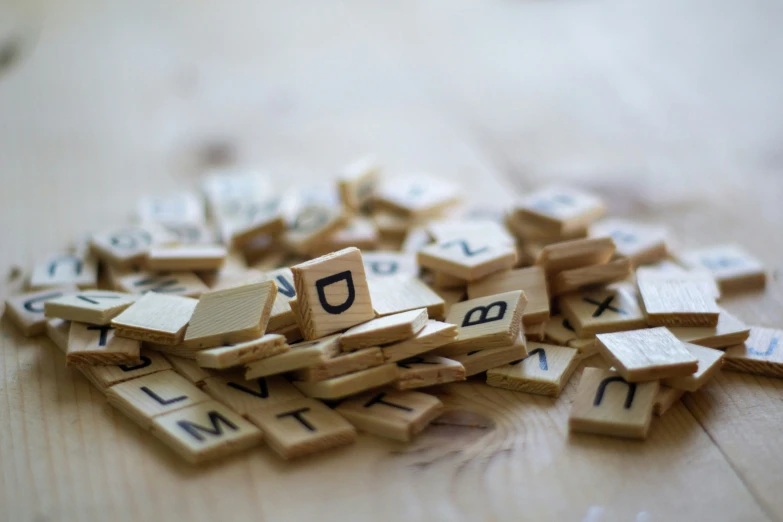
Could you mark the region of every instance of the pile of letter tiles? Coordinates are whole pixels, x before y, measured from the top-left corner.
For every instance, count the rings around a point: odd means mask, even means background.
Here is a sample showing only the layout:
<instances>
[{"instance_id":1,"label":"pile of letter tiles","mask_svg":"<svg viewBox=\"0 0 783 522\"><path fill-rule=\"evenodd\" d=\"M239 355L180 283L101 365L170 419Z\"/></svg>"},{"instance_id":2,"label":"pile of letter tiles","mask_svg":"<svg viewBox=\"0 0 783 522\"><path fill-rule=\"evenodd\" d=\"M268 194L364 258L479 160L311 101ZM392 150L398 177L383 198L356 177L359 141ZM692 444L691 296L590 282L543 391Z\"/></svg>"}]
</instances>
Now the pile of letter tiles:
<instances>
[{"instance_id":1,"label":"pile of letter tiles","mask_svg":"<svg viewBox=\"0 0 783 522\"><path fill-rule=\"evenodd\" d=\"M25 292L7 299L6 312L27 337L45 333L65 355L65 361L104 393L109 404L192 463L214 459L264 443L283 458L294 458L355 442L358 431L399 441L411 441L445 411L438 386L471 378L512 392L558 397L578 367L578 384L569 419L569 431L644 439L654 414L662 415L686 392L695 392L722 369L783 378L783 350L777 350L782 331L748 326L716 304L724 294L764 289L766 279L762 264L733 243L670 253L666 230L654 224L605 217L605 206L597 196L572 187L545 187L502 209L471 207L462 200L459 188L444 178L382 176L376 161L367 157L344 168L333 185L273 191L271 177L250 171L211 174L190 191L140 200L136 221L124 228L96 233L69 249L40 260L32 267Z\"/></svg>"}]
</instances>

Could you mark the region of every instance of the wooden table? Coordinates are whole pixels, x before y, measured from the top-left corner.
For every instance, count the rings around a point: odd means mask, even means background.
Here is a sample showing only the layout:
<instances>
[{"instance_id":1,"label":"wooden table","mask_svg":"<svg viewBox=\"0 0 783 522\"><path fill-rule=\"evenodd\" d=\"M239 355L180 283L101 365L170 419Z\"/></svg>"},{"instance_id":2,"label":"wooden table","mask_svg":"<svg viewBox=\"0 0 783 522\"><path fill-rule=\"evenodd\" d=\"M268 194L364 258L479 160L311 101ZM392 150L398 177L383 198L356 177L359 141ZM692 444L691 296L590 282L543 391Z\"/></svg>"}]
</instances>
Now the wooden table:
<instances>
[{"instance_id":1,"label":"wooden table","mask_svg":"<svg viewBox=\"0 0 783 522\"><path fill-rule=\"evenodd\" d=\"M384 159L390 174L419 169L462 181L473 201L503 205L518 193L550 181L572 182L603 194L614 213L670 225L680 247L737 240L765 261L772 274L767 292L725 300L725 306L752 325L783 326L783 290L778 278L783 252L783 158L781 154L783 7L780 1L684 0L604 0L339 2L175 1L6 0L0 7L0 219L2 279L15 264L27 269L36 257L62 248L85 232L126 222L139 195L191 187L205 168L217 164L264 165L275 174L279 186L327 180L338 166L368 150ZM407 447L364 435L355 446L287 464L261 448L204 468L191 467L107 405L104 397L79 375L65 368L46 338L24 339L7 319L2 321L0 397L0 509L6 521L90 520L513 520L634 521L783 519L783 453L779 448L783 409L782 381L727 372L656 421L645 443L567 434L567 418L577 376L559 400L508 392L472 382L448 387L445 400L453 410L473 413L432 429Z\"/></svg>"}]
</instances>

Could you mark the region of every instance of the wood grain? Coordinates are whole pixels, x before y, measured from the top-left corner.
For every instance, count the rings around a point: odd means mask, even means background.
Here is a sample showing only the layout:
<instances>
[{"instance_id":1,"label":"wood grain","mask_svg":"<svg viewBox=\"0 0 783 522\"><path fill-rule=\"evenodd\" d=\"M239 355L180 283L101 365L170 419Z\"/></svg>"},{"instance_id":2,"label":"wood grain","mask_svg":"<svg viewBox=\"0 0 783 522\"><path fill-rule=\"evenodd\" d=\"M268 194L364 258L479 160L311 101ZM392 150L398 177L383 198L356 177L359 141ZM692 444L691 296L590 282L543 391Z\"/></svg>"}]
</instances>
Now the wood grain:
<instances>
[{"instance_id":1,"label":"wood grain","mask_svg":"<svg viewBox=\"0 0 783 522\"><path fill-rule=\"evenodd\" d=\"M766 292L727 298L720 303L749 325L782 327L781 243L770 239L783 221L780 142L783 107L777 101L783 74L774 51L783 45L780 1L643 0L627 6L614 1L453 3L379 4L348 0L340 9L314 2L275 5L239 0L216 3L138 2L95 7L87 0L12 2L0 4L0 169L3 181L1 276L15 265L26 267L90 230L124 226L140 196L189 188L204 168L228 162L267 166L291 184L315 179L365 151L374 151L389 173L422 169L460 181L475 201L501 207L517 195L553 181L582 185L606 198L610 215L669 226L678 249L738 241L764 263L770 275ZM356 520L393 518L584 520L778 520L783 518L783 456L778 450L781 380L726 371L654 422L644 444L564 433L578 371L558 400L499 390L474 381L445 386L440 398L455 414L406 447L363 435L355 445L294 463L283 463L261 448L203 469L189 467L112 408L45 338L25 339L8 319L1 321L0 504L11 520L213 520L225 517L289 520L338 518Z\"/></svg>"}]
</instances>

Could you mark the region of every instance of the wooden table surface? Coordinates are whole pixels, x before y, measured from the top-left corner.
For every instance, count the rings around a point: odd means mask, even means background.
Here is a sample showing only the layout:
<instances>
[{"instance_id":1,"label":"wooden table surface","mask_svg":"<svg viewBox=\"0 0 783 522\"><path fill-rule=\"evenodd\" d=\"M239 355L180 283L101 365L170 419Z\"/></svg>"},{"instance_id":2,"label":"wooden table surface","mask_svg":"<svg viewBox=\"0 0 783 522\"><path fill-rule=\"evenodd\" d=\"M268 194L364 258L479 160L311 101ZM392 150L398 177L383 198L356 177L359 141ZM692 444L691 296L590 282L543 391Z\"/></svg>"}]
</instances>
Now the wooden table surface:
<instances>
[{"instance_id":1,"label":"wooden table surface","mask_svg":"<svg viewBox=\"0 0 783 522\"><path fill-rule=\"evenodd\" d=\"M766 262L771 274L767 292L724 300L725 306L750 324L783 327L783 287L778 279L782 256L783 192L782 2L778 0L564 0L261 2L256 0L99 2L95 0L7 0L0 4L0 275L64 246L87 231L126 222L138 196L193 186L204 169L214 164L262 165L274 172L279 186L327 180L339 165L368 150L385 160L388 174L421 170L461 181L472 200L500 205L531 188L553 180L572 182L603 194L613 214L666 223L682 248L738 241ZM107 405L103 396L64 364L46 338L26 339L4 318L0 343L0 518L11 521L204 520L567 520L572 521L783 520L783 453L778 446L783 426L783 381L726 372L655 422L645 443L567 434L567 419L578 375L558 400L509 392L472 382L446 387L447 406L467 414L432 429L409 446L362 435L355 446L287 464L262 448L204 468L193 468Z\"/></svg>"}]
</instances>

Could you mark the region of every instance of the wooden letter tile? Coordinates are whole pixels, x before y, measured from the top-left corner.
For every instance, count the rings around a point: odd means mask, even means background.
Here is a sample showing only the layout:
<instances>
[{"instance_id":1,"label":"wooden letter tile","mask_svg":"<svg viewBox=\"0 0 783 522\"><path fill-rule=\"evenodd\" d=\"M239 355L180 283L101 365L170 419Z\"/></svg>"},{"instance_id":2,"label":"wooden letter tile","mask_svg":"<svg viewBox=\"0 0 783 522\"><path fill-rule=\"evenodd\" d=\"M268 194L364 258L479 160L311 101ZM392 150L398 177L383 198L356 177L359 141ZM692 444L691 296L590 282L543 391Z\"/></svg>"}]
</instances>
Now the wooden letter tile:
<instances>
[{"instance_id":1,"label":"wooden letter tile","mask_svg":"<svg viewBox=\"0 0 783 522\"><path fill-rule=\"evenodd\" d=\"M339 354L341 350L337 334L320 339L290 345L290 349L284 353L249 363L245 367L246 372L245 379L251 379L282 373L318 365Z\"/></svg>"},{"instance_id":2,"label":"wooden letter tile","mask_svg":"<svg viewBox=\"0 0 783 522\"><path fill-rule=\"evenodd\" d=\"M627 382L618 374L609 370L585 368L579 383L569 419L569 427L571 431L640 439L646 438L659 388L659 382L631 383Z\"/></svg>"},{"instance_id":3,"label":"wooden letter tile","mask_svg":"<svg viewBox=\"0 0 783 522\"><path fill-rule=\"evenodd\" d=\"M631 260L632 267L660 262L668 257L667 238L668 234L664 227L639 223L622 219L610 218L595 224L591 227L590 233L591 237L611 237L616 246L616 253Z\"/></svg>"},{"instance_id":4,"label":"wooden letter tile","mask_svg":"<svg viewBox=\"0 0 783 522\"><path fill-rule=\"evenodd\" d=\"M72 321L69 333L66 357L66 364L105 365L134 365L140 363L140 342L136 340L121 338L114 335L114 328L108 325L96 326Z\"/></svg>"},{"instance_id":5,"label":"wooden letter tile","mask_svg":"<svg viewBox=\"0 0 783 522\"><path fill-rule=\"evenodd\" d=\"M277 292L277 287L271 280L223 290L204 292L201 296L190 320L184 339L185 346L204 349L227 344L240 343L258 339L264 335Z\"/></svg>"},{"instance_id":6,"label":"wooden letter tile","mask_svg":"<svg viewBox=\"0 0 783 522\"><path fill-rule=\"evenodd\" d=\"M454 356L453 359L464 366L466 376L471 376L524 358L528 356L525 339L521 334L514 344L502 347L470 351L465 354Z\"/></svg>"},{"instance_id":7,"label":"wooden letter tile","mask_svg":"<svg viewBox=\"0 0 783 522\"><path fill-rule=\"evenodd\" d=\"M165 370L113 385L106 392L108 402L145 429L149 429L152 425L154 417L211 400L210 397L186 379L172 370Z\"/></svg>"},{"instance_id":8,"label":"wooden letter tile","mask_svg":"<svg viewBox=\"0 0 783 522\"><path fill-rule=\"evenodd\" d=\"M154 196L145 196L139 199L137 206L137 216L141 222L153 222L165 224L199 224L205 221L203 200L195 192L179 192L179 193Z\"/></svg>"},{"instance_id":9,"label":"wooden letter tile","mask_svg":"<svg viewBox=\"0 0 783 522\"><path fill-rule=\"evenodd\" d=\"M196 355L196 361L201 367L219 369L223 369L241 365L257 360L288 352L289 347L284 336L277 334L266 334L260 338L236 344L212 348L199 351Z\"/></svg>"},{"instance_id":10,"label":"wooden letter tile","mask_svg":"<svg viewBox=\"0 0 783 522\"><path fill-rule=\"evenodd\" d=\"M136 364L129 365L107 366L91 366L85 365L77 367L86 378L102 392L111 386L115 384L158 372L172 369L171 365L160 355L154 352L147 350L142 350L140 357L141 362Z\"/></svg>"},{"instance_id":11,"label":"wooden letter tile","mask_svg":"<svg viewBox=\"0 0 783 522\"><path fill-rule=\"evenodd\" d=\"M468 284L467 292L469 300L515 290L523 290L528 301L523 314L523 321L526 326L549 320L550 314L550 301L548 291L546 275L542 267L535 266L526 268L499 272Z\"/></svg>"},{"instance_id":12,"label":"wooden letter tile","mask_svg":"<svg viewBox=\"0 0 783 522\"><path fill-rule=\"evenodd\" d=\"M720 286L721 291L728 293L763 289L766 284L766 274L762 263L742 248L736 245L721 245L708 248L693 250L685 252L678 257L687 267L695 269L707 269L713 274Z\"/></svg>"},{"instance_id":13,"label":"wooden letter tile","mask_svg":"<svg viewBox=\"0 0 783 522\"><path fill-rule=\"evenodd\" d=\"M205 383L204 391L239 414L246 416L251 412L258 411L287 402L303 398L302 394L284 378L279 376L269 377L262 377L246 381L239 372L232 372L208 378Z\"/></svg>"},{"instance_id":14,"label":"wooden letter tile","mask_svg":"<svg viewBox=\"0 0 783 522\"><path fill-rule=\"evenodd\" d=\"M712 348L725 348L744 343L748 338L750 334L750 328L737 318L721 307L717 326L713 327L670 327L669 330L679 339L684 342L690 343Z\"/></svg>"},{"instance_id":15,"label":"wooden letter tile","mask_svg":"<svg viewBox=\"0 0 783 522\"><path fill-rule=\"evenodd\" d=\"M115 317L130 306L138 299L138 295L99 290L89 290L66 294L61 297L47 301L44 308L46 317L63 319L99 325L107 325Z\"/></svg>"},{"instance_id":16,"label":"wooden letter tile","mask_svg":"<svg viewBox=\"0 0 783 522\"><path fill-rule=\"evenodd\" d=\"M560 307L563 314L580 338L588 338L593 337L598 333L606 333L646 328L646 319L639 306L637 298L631 291L618 285L617 287L603 290L585 291L564 295L559 300Z\"/></svg>"},{"instance_id":17,"label":"wooden letter tile","mask_svg":"<svg viewBox=\"0 0 783 522\"><path fill-rule=\"evenodd\" d=\"M341 201L346 208L353 211L358 211L367 205L372 197L379 178L381 167L377 160L371 156L367 156L356 160L343 168L338 177L338 187Z\"/></svg>"},{"instance_id":18,"label":"wooden letter tile","mask_svg":"<svg viewBox=\"0 0 783 522\"><path fill-rule=\"evenodd\" d=\"M776 329L756 327L752 327L748 340L743 344L731 347L725 351L724 366L726 370L742 372L771 377L783 378L783 331Z\"/></svg>"},{"instance_id":19,"label":"wooden letter tile","mask_svg":"<svg viewBox=\"0 0 783 522\"><path fill-rule=\"evenodd\" d=\"M445 322L457 325L458 336L454 342L437 349L438 354L448 357L464 354L475 349L483 349L509 346L514 343L522 329L521 319L526 303L523 291L518 290L466 301L453 305Z\"/></svg>"},{"instance_id":20,"label":"wooden letter tile","mask_svg":"<svg viewBox=\"0 0 783 522\"><path fill-rule=\"evenodd\" d=\"M529 343L527 348L529 355L520 361L515 361L507 365L491 369L487 373L487 384L501 388L534 394L558 397L570 378L578 363L577 350L566 347L536 343Z\"/></svg>"},{"instance_id":21,"label":"wooden letter tile","mask_svg":"<svg viewBox=\"0 0 783 522\"><path fill-rule=\"evenodd\" d=\"M299 309L300 325L305 339L316 339L375 318L360 251L355 248L348 248L292 267Z\"/></svg>"},{"instance_id":22,"label":"wooden letter tile","mask_svg":"<svg viewBox=\"0 0 783 522\"><path fill-rule=\"evenodd\" d=\"M111 321L117 336L171 346L181 343L184 338L185 330L198 302L197 300L186 297L159 294L151 292L141 297L132 305Z\"/></svg>"},{"instance_id":23,"label":"wooden letter tile","mask_svg":"<svg viewBox=\"0 0 783 522\"><path fill-rule=\"evenodd\" d=\"M284 459L291 459L352 443L356 441L356 429L347 421L328 407L316 400L305 398L291 401L248 414L250 420L261 428L270 447Z\"/></svg>"},{"instance_id":24,"label":"wooden letter tile","mask_svg":"<svg viewBox=\"0 0 783 522\"><path fill-rule=\"evenodd\" d=\"M517 250L512 244L495 243L479 235L467 236L427 246L418 251L417 258L419 265L458 278L468 281L474 281L499 271L512 268L517 262Z\"/></svg>"},{"instance_id":25,"label":"wooden letter tile","mask_svg":"<svg viewBox=\"0 0 783 522\"><path fill-rule=\"evenodd\" d=\"M447 344L452 343L457 335L457 326L453 324L433 320L429 320L422 330L417 333L414 337L400 342L381 347L385 362L395 362L428 352Z\"/></svg>"},{"instance_id":26,"label":"wooden letter tile","mask_svg":"<svg viewBox=\"0 0 783 522\"><path fill-rule=\"evenodd\" d=\"M684 343L684 345L692 355L696 357L698 361L698 370L693 374L688 376L667 378L662 380L661 384L674 388L692 392L699 389L716 375L720 370L723 364L724 353L722 351L693 344Z\"/></svg>"},{"instance_id":27,"label":"wooden letter tile","mask_svg":"<svg viewBox=\"0 0 783 522\"><path fill-rule=\"evenodd\" d=\"M206 379L217 375L217 372L213 370L202 368L192 359L166 353L162 353L163 357L168 361L176 372L198 387L202 387L205 383Z\"/></svg>"},{"instance_id":28,"label":"wooden letter tile","mask_svg":"<svg viewBox=\"0 0 783 522\"><path fill-rule=\"evenodd\" d=\"M200 278L192 272L182 272L159 274L148 272L139 272L123 276L118 279L118 289L122 291L137 294L145 294L149 292L190 297L198 297L209 289Z\"/></svg>"},{"instance_id":29,"label":"wooden letter tile","mask_svg":"<svg viewBox=\"0 0 783 522\"><path fill-rule=\"evenodd\" d=\"M615 252L616 248L614 241L610 238L590 238L561 242L546 246L539 254L535 264L544 268L548 277L552 277L564 271L604 264L610 261Z\"/></svg>"},{"instance_id":30,"label":"wooden letter tile","mask_svg":"<svg viewBox=\"0 0 783 522\"><path fill-rule=\"evenodd\" d=\"M562 271L552 278L550 286L550 295L557 296L570 292L576 291L585 287L621 281L629 277L632 272L629 259L619 259L607 263L569 270Z\"/></svg>"},{"instance_id":31,"label":"wooden letter tile","mask_svg":"<svg viewBox=\"0 0 783 522\"><path fill-rule=\"evenodd\" d=\"M597 335L599 351L629 383L674 377L687 377L698 371L698 359L668 329L663 327Z\"/></svg>"},{"instance_id":32,"label":"wooden letter tile","mask_svg":"<svg viewBox=\"0 0 783 522\"><path fill-rule=\"evenodd\" d=\"M376 367L321 381L294 381L293 384L306 396L322 399L338 399L352 395L371 389L380 387L391 383L398 378L398 370L396 364L386 364Z\"/></svg>"},{"instance_id":33,"label":"wooden letter tile","mask_svg":"<svg viewBox=\"0 0 783 522\"><path fill-rule=\"evenodd\" d=\"M654 404L654 412L656 416L661 416L665 413L679 401L686 391L661 385Z\"/></svg>"},{"instance_id":34,"label":"wooden letter tile","mask_svg":"<svg viewBox=\"0 0 783 522\"><path fill-rule=\"evenodd\" d=\"M419 268L414 254L406 252L382 251L375 251L373 252L362 252L362 256L366 274L368 278L379 277L384 277L398 275L405 275L418 276L419 272Z\"/></svg>"},{"instance_id":35,"label":"wooden letter tile","mask_svg":"<svg viewBox=\"0 0 783 522\"><path fill-rule=\"evenodd\" d=\"M427 309L429 318L442 320L445 316L445 302L439 295L425 284L417 277L409 275L399 275L380 278L370 278L368 282L373 307L377 315L381 317L401 312L423 308Z\"/></svg>"},{"instance_id":36,"label":"wooden letter tile","mask_svg":"<svg viewBox=\"0 0 783 522\"><path fill-rule=\"evenodd\" d=\"M438 398L424 393L412 391L379 391L359 396L343 402L334 410L344 417L358 429L364 432L405 442L409 442L444 411L444 406Z\"/></svg>"},{"instance_id":37,"label":"wooden letter tile","mask_svg":"<svg viewBox=\"0 0 783 522\"><path fill-rule=\"evenodd\" d=\"M316 365L293 372L294 379L301 381L321 381L334 378L343 375L382 365L384 362L383 355L380 348L376 347L365 348L346 354L340 354L326 360Z\"/></svg>"},{"instance_id":38,"label":"wooden letter tile","mask_svg":"<svg viewBox=\"0 0 783 522\"><path fill-rule=\"evenodd\" d=\"M431 355L423 355L406 359L397 363L399 375L393 386L400 390L421 388L436 385L452 382L462 381L466 379L466 371L462 363L443 357Z\"/></svg>"},{"instance_id":39,"label":"wooden letter tile","mask_svg":"<svg viewBox=\"0 0 783 522\"><path fill-rule=\"evenodd\" d=\"M6 301L6 309L8 315L26 337L42 334L44 332L47 319L45 315L45 303L76 291L76 287L66 287L68 288L46 290L42 291L22 294L8 298Z\"/></svg>"},{"instance_id":40,"label":"wooden letter tile","mask_svg":"<svg viewBox=\"0 0 783 522\"><path fill-rule=\"evenodd\" d=\"M289 304L290 300L296 298L296 293L293 278L293 274L288 267L266 272L266 277L274 282L278 291L273 305L268 324L268 331L275 331L296 324L296 319L292 310Z\"/></svg>"},{"instance_id":41,"label":"wooden letter tile","mask_svg":"<svg viewBox=\"0 0 783 522\"><path fill-rule=\"evenodd\" d=\"M375 196L375 202L380 207L409 216L431 215L459 202L459 188L451 182L426 175L418 174L414 176L397 176L382 181L378 187Z\"/></svg>"},{"instance_id":42,"label":"wooden letter tile","mask_svg":"<svg viewBox=\"0 0 783 522\"><path fill-rule=\"evenodd\" d=\"M563 234L582 229L590 224L605 213L605 207L599 198L587 192L568 187L550 186L537 191L524 198L515 208L514 215L517 219L535 226L547 229L559 234Z\"/></svg>"},{"instance_id":43,"label":"wooden letter tile","mask_svg":"<svg viewBox=\"0 0 783 522\"><path fill-rule=\"evenodd\" d=\"M149 249L145 262L145 269L152 271L184 271L215 270L222 266L227 256L227 251L225 247L216 245L181 245L179 246L156 246Z\"/></svg>"},{"instance_id":44,"label":"wooden letter tile","mask_svg":"<svg viewBox=\"0 0 783 522\"><path fill-rule=\"evenodd\" d=\"M65 354L68 348L68 339L71 325L70 321L66 321L61 319L52 319L47 321L45 327L46 333L50 340Z\"/></svg>"},{"instance_id":45,"label":"wooden letter tile","mask_svg":"<svg viewBox=\"0 0 783 522\"><path fill-rule=\"evenodd\" d=\"M647 268L639 268L636 273L639 293L649 326L706 326L713 327L717 326L720 311L715 300L715 296L706 287L703 280L692 280L688 274L680 274L660 271Z\"/></svg>"},{"instance_id":46,"label":"wooden letter tile","mask_svg":"<svg viewBox=\"0 0 783 522\"><path fill-rule=\"evenodd\" d=\"M301 208L294 214L288 225L288 229L283 235L284 244L291 250L301 255L305 255L314 251L344 225L346 218L342 208L323 204L310 204Z\"/></svg>"},{"instance_id":47,"label":"wooden letter tile","mask_svg":"<svg viewBox=\"0 0 783 522\"><path fill-rule=\"evenodd\" d=\"M45 259L34 266L29 283L30 290L39 290L73 285L81 289L97 288L97 260L91 256L84 257L76 254L59 254Z\"/></svg>"},{"instance_id":48,"label":"wooden letter tile","mask_svg":"<svg viewBox=\"0 0 783 522\"><path fill-rule=\"evenodd\" d=\"M550 343L565 346L571 341L576 339L576 333L574 328L568 320L561 315L555 315L550 318L545 327L545 340Z\"/></svg>"},{"instance_id":49,"label":"wooden letter tile","mask_svg":"<svg viewBox=\"0 0 783 522\"><path fill-rule=\"evenodd\" d=\"M148 227L133 227L112 232L97 234L91 238L91 251L101 259L119 268L124 268L141 263L151 245L156 242L156 233Z\"/></svg>"},{"instance_id":50,"label":"wooden letter tile","mask_svg":"<svg viewBox=\"0 0 783 522\"><path fill-rule=\"evenodd\" d=\"M427 309L419 309L377 318L351 328L339 337L343 352L349 352L358 349L387 344L412 338L424 328L428 321Z\"/></svg>"},{"instance_id":51,"label":"wooden letter tile","mask_svg":"<svg viewBox=\"0 0 783 522\"><path fill-rule=\"evenodd\" d=\"M345 221L344 225L329 236L328 240L319 244L317 247L310 250L311 255L320 255L339 250L351 247L356 247L363 251L377 249L380 239L380 235L373 222L367 218L353 216Z\"/></svg>"},{"instance_id":52,"label":"wooden letter tile","mask_svg":"<svg viewBox=\"0 0 783 522\"><path fill-rule=\"evenodd\" d=\"M258 428L225 406L215 401L207 401L187 408L181 409L156 417L153 422L152 433L189 462L196 463L227 456L257 445L261 442L263 435Z\"/></svg>"}]
</instances>

